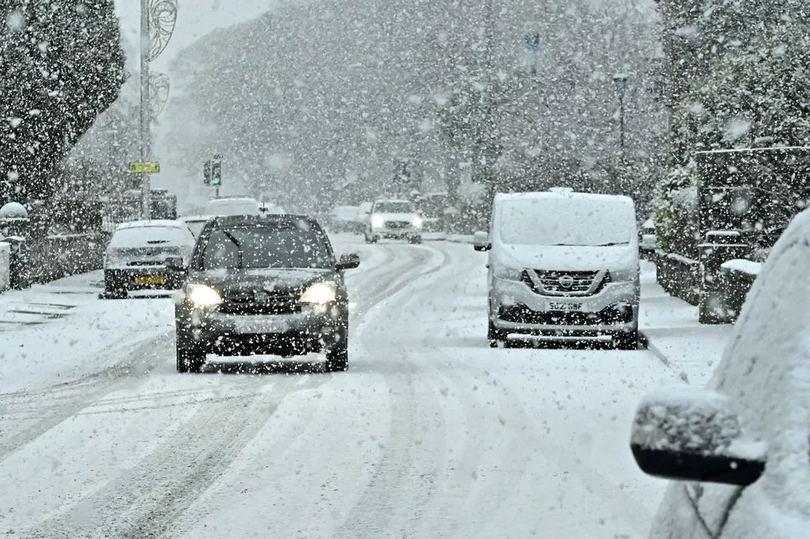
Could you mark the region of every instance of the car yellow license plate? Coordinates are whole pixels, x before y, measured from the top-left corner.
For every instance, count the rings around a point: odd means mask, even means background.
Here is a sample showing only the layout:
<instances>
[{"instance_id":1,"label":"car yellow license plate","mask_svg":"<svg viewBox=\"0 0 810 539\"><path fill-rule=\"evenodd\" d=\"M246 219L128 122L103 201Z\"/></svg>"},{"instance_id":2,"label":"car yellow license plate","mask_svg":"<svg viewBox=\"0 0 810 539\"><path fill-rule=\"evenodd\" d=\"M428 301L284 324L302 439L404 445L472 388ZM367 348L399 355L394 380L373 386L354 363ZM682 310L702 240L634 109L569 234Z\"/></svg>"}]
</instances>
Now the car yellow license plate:
<instances>
[{"instance_id":1,"label":"car yellow license plate","mask_svg":"<svg viewBox=\"0 0 810 539\"><path fill-rule=\"evenodd\" d=\"M164 282L164 276L136 276L135 279L135 285L162 285Z\"/></svg>"}]
</instances>

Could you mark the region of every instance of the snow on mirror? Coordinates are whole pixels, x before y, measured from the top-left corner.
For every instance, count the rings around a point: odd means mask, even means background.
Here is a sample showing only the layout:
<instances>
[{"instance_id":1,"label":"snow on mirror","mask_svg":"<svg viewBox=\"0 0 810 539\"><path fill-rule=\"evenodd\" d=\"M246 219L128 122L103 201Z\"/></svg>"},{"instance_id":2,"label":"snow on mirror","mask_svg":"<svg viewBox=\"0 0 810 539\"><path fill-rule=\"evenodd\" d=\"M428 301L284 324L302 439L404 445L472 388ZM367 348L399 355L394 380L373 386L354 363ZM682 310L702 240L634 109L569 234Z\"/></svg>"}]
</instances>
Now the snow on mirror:
<instances>
[{"instance_id":1,"label":"snow on mirror","mask_svg":"<svg viewBox=\"0 0 810 539\"><path fill-rule=\"evenodd\" d=\"M489 241L489 236L487 232L482 231L478 231L474 233L473 240L474 249L477 251L486 251L490 249L491 245Z\"/></svg>"},{"instance_id":2,"label":"snow on mirror","mask_svg":"<svg viewBox=\"0 0 810 539\"><path fill-rule=\"evenodd\" d=\"M756 481L764 469L764 444L745 438L737 417L726 397L714 392L684 388L675 390L660 391L647 396L640 405L636 413L631 434L631 448L637 463L645 473L663 478L721 483L739 485L747 485Z\"/></svg>"}]
</instances>

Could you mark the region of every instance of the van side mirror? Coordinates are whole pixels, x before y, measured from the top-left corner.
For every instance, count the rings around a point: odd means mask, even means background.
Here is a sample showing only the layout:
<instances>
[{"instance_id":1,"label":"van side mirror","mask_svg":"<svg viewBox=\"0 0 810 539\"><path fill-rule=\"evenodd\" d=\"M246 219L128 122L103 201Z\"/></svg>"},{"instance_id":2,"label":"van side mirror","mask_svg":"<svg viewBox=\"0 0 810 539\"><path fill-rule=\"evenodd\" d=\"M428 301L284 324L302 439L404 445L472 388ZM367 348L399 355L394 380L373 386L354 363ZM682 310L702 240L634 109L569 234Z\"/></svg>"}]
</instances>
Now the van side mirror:
<instances>
[{"instance_id":1,"label":"van side mirror","mask_svg":"<svg viewBox=\"0 0 810 539\"><path fill-rule=\"evenodd\" d=\"M165 265L168 269L172 271L176 271L181 272L186 270L184 265L183 258L179 256L170 256L165 259Z\"/></svg>"},{"instance_id":2,"label":"van side mirror","mask_svg":"<svg viewBox=\"0 0 810 539\"><path fill-rule=\"evenodd\" d=\"M489 240L489 236L487 232L481 231L476 231L473 236L473 244L475 251L487 251L491 249L491 244Z\"/></svg>"},{"instance_id":3,"label":"van side mirror","mask_svg":"<svg viewBox=\"0 0 810 539\"><path fill-rule=\"evenodd\" d=\"M358 254L354 253L342 254L336 265L336 269L339 271L358 268L360 264L360 258Z\"/></svg>"},{"instance_id":4,"label":"van side mirror","mask_svg":"<svg viewBox=\"0 0 810 539\"><path fill-rule=\"evenodd\" d=\"M631 437L631 449L638 466L649 475L669 479L718 483L745 486L754 483L763 473L765 465L765 443L745 439L737 417L726 397L713 391L685 389L662 391L646 397L639 407L635 416Z\"/></svg>"}]
</instances>

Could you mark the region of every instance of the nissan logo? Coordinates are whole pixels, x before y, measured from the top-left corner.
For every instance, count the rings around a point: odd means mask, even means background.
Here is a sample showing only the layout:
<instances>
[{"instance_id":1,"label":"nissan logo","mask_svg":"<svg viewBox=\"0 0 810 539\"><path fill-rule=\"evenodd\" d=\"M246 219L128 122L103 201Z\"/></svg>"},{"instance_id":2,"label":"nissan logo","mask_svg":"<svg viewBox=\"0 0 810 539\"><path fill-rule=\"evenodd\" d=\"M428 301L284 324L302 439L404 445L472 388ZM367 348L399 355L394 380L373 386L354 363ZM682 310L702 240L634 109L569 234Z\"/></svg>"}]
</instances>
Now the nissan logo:
<instances>
[{"instance_id":1,"label":"nissan logo","mask_svg":"<svg viewBox=\"0 0 810 539\"><path fill-rule=\"evenodd\" d=\"M564 276L559 277L558 282L560 286L560 287L568 289L572 287L574 283L574 280L572 276L568 275L564 275Z\"/></svg>"}]
</instances>

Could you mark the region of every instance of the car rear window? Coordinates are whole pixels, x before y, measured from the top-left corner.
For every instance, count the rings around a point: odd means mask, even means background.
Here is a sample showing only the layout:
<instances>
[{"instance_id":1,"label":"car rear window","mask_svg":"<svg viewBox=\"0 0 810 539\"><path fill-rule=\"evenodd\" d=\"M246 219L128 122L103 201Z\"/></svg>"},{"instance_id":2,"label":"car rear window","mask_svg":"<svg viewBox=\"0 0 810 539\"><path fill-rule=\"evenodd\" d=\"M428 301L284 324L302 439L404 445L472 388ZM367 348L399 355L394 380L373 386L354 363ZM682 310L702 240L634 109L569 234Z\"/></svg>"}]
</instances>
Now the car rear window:
<instances>
[{"instance_id":1,"label":"car rear window","mask_svg":"<svg viewBox=\"0 0 810 539\"><path fill-rule=\"evenodd\" d=\"M111 246L121 248L168 245L182 245L193 241L193 237L189 231L179 227L147 226L145 227L134 227L121 229L115 232L110 242Z\"/></svg>"},{"instance_id":2,"label":"car rear window","mask_svg":"<svg viewBox=\"0 0 810 539\"><path fill-rule=\"evenodd\" d=\"M248 269L277 268L329 268L334 266L334 259L324 237L313 229L294 223L272 226L257 226L253 227L239 226L217 228L211 231L206 241L202 255L202 270L243 268Z\"/></svg>"}]
</instances>

